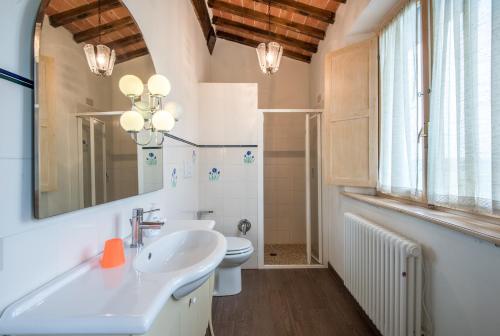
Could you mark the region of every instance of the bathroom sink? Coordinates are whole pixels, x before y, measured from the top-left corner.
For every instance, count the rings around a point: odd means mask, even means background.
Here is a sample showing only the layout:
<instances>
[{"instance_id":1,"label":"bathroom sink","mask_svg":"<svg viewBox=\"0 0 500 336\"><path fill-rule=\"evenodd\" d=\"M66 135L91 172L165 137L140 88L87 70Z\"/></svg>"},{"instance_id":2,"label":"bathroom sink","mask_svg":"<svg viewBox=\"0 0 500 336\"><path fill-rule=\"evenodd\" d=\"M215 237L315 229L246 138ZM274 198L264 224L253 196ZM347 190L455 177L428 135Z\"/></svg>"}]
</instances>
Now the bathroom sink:
<instances>
[{"instance_id":1,"label":"bathroom sink","mask_svg":"<svg viewBox=\"0 0 500 336\"><path fill-rule=\"evenodd\" d=\"M189 294L204 283L225 257L227 245L225 237L212 229L215 223L211 221L182 220L167 222L159 236L148 238L144 247L139 250L132 248L125 248L125 263L119 267L104 270L100 264L101 254L60 276L7 307L0 315L0 334L18 335L39 334L49 335L64 334L78 334L84 330L86 334L146 334L163 307L172 296L177 299Z\"/></svg>"},{"instance_id":2,"label":"bathroom sink","mask_svg":"<svg viewBox=\"0 0 500 336\"><path fill-rule=\"evenodd\" d=\"M191 281L195 281L205 276L216 268L218 264L209 261L214 260L214 255L224 255L226 250L226 242L225 237L216 231L202 230L193 229L195 230L183 230L162 237L143 248L137 257L134 262L134 267L137 271L145 273L159 273L190 272L194 268L199 270L197 276L192 277Z\"/></svg>"}]
</instances>

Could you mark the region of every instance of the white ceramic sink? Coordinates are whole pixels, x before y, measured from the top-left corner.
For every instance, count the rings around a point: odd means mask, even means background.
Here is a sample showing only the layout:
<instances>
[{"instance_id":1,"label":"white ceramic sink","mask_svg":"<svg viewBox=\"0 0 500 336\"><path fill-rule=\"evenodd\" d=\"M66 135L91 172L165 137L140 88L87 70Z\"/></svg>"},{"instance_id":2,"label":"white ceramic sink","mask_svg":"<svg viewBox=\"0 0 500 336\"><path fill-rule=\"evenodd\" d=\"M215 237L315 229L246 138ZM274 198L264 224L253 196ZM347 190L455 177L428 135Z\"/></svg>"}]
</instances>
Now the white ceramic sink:
<instances>
[{"instance_id":1,"label":"white ceramic sink","mask_svg":"<svg viewBox=\"0 0 500 336\"><path fill-rule=\"evenodd\" d=\"M183 221L168 221L158 237L146 239L146 246L141 250L125 248L125 264L117 268L103 269L99 262L101 256L97 256L55 279L12 304L0 314L0 335L7 334L41 334L45 335L64 334L98 334L143 334L147 332L158 314L170 297L182 297L203 284L223 259L226 252L226 241L223 235L212 230L215 224L211 221L181 220Z\"/></svg>"},{"instance_id":2,"label":"white ceramic sink","mask_svg":"<svg viewBox=\"0 0 500 336\"><path fill-rule=\"evenodd\" d=\"M144 248L137 257L134 262L135 269L141 272L148 273L157 273L180 272L187 270L201 263L208 259L212 259L212 255L225 248L225 238L219 233L215 231L201 230L183 230L162 237ZM204 270L210 273L215 267L211 269L209 267Z\"/></svg>"}]
</instances>

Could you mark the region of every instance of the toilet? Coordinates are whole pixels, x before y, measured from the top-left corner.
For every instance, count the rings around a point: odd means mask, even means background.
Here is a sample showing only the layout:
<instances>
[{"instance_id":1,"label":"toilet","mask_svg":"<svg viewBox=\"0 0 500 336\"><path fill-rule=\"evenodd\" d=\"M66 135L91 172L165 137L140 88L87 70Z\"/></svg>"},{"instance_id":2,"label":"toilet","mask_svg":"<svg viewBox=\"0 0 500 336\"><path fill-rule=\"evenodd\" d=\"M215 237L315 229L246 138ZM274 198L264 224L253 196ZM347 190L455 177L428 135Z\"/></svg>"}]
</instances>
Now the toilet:
<instances>
[{"instance_id":1,"label":"toilet","mask_svg":"<svg viewBox=\"0 0 500 336\"><path fill-rule=\"evenodd\" d=\"M215 275L214 296L225 296L234 295L240 293L242 288L241 273L241 265L249 259L254 251L252 244L248 239L237 237L226 237L227 243L227 251L223 260L216 270Z\"/></svg>"}]
</instances>

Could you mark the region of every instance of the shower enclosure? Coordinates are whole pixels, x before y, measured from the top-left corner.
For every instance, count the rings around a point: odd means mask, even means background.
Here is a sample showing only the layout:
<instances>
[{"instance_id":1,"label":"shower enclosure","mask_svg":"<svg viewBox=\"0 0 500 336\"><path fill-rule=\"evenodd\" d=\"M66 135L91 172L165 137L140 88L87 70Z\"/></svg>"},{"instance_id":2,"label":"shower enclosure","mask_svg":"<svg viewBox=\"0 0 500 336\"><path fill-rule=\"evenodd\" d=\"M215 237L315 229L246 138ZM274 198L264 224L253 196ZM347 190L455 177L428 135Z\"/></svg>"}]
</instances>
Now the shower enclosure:
<instances>
[{"instance_id":1,"label":"shower enclosure","mask_svg":"<svg viewBox=\"0 0 500 336\"><path fill-rule=\"evenodd\" d=\"M264 110L263 115L262 144L263 158L262 176L263 188L263 228L263 255L264 265L321 265L323 256L322 236L321 199L321 114L316 110Z\"/></svg>"},{"instance_id":2,"label":"shower enclosure","mask_svg":"<svg viewBox=\"0 0 500 336\"><path fill-rule=\"evenodd\" d=\"M78 127L78 141L79 173L80 207L87 207L105 203L107 200L107 192L106 139L106 127L104 122L93 117L77 117Z\"/></svg>"}]
</instances>

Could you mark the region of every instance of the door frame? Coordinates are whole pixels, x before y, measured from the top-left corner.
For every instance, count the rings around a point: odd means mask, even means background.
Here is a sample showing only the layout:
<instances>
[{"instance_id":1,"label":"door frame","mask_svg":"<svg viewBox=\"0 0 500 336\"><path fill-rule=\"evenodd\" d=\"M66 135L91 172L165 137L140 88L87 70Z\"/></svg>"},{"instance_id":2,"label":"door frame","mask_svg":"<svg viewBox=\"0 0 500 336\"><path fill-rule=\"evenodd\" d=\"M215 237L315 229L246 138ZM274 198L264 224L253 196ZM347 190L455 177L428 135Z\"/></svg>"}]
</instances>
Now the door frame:
<instances>
[{"instance_id":1,"label":"door frame","mask_svg":"<svg viewBox=\"0 0 500 336\"><path fill-rule=\"evenodd\" d=\"M107 162L106 157L107 153L106 132L106 127L105 122L90 116L92 114L79 114L77 117L77 130L78 152L78 156L79 188L80 206L84 207L84 194L83 187L84 189L83 172L83 147L82 143L83 131L83 121L84 119L89 122L90 143L91 177L91 206L96 206L95 181L96 172L95 169L95 123L102 125L103 139L102 147L103 155L103 193L104 203L107 203Z\"/></svg>"},{"instance_id":2,"label":"door frame","mask_svg":"<svg viewBox=\"0 0 500 336\"><path fill-rule=\"evenodd\" d=\"M306 211L309 211L307 222L308 228L308 263L313 259L320 264L323 263L323 235L322 202L322 128L322 114L318 113L313 114L309 113L306 116L306 144L307 148L310 148L310 129L311 123L316 122L316 132L317 154L317 194L318 192L317 199L318 206L317 210L318 230L318 258L312 255L311 232L311 212L310 195L306 199ZM306 150L306 192L310 194L311 188L310 181L311 183L310 168L310 150Z\"/></svg>"},{"instance_id":3,"label":"door frame","mask_svg":"<svg viewBox=\"0 0 500 336\"><path fill-rule=\"evenodd\" d=\"M327 258L322 258L322 264L318 265L265 265L264 262L264 113L317 113L321 116L324 110L322 109L258 109L258 146L257 150L258 156L258 238L257 248L258 256L258 269L272 269L315 268L326 268L328 264ZM322 256L327 256L329 251L324 251L328 246L328 229L322 218L319 219L322 235L320 242ZM322 208L321 197L318 201L319 208ZM321 168L321 153L317 153L320 161L320 170ZM321 133L320 129L317 133ZM321 151L320 147L317 151ZM318 181L322 181L321 177Z\"/></svg>"}]
</instances>

